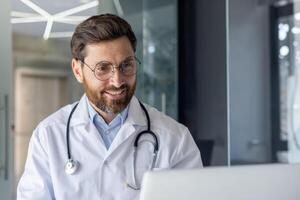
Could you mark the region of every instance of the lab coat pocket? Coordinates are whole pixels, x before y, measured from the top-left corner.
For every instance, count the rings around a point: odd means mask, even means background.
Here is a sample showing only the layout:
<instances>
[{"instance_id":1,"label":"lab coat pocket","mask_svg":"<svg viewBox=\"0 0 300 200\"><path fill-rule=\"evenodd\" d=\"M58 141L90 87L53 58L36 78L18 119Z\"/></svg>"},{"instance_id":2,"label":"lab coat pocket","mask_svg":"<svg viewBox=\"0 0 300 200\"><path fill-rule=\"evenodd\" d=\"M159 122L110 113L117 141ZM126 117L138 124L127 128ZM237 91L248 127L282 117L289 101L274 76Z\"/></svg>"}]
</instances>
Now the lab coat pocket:
<instances>
[{"instance_id":1,"label":"lab coat pocket","mask_svg":"<svg viewBox=\"0 0 300 200\"><path fill-rule=\"evenodd\" d=\"M92 197L98 194L97 190L98 186L98 181L97 174L99 174L99 169L95 166L91 167L86 164L85 165L81 165L79 166L79 170L75 173L71 175L69 175L65 173L64 172L55 177L55 181L53 180L54 187L57 198L58 199L93 199L96 197Z\"/></svg>"}]
</instances>

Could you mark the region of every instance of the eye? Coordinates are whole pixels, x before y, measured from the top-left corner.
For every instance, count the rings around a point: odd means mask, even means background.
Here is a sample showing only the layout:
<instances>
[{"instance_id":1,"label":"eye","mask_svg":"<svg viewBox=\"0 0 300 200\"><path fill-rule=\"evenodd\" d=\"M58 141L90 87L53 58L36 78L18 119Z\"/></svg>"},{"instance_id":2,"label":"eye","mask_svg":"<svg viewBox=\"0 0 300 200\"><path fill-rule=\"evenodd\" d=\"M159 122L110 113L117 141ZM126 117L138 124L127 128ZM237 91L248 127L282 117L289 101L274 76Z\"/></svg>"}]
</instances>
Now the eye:
<instances>
[{"instance_id":1,"label":"eye","mask_svg":"<svg viewBox=\"0 0 300 200\"><path fill-rule=\"evenodd\" d=\"M100 62L102 63L98 63L95 68L95 72L101 74L103 74L111 72L112 68L111 64L106 62Z\"/></svg>"},{"instance_id":2,"label":"eye","mask_svg":"<svg viewBox=\"0 0 300 200\"><path fill-rule=\"evenodd\" d=\"M135 63L133 60L127 60L129 61L124 61L121 65L122 69L125 70L132 69L134 67Z\"/></svg>"}]
</instances>

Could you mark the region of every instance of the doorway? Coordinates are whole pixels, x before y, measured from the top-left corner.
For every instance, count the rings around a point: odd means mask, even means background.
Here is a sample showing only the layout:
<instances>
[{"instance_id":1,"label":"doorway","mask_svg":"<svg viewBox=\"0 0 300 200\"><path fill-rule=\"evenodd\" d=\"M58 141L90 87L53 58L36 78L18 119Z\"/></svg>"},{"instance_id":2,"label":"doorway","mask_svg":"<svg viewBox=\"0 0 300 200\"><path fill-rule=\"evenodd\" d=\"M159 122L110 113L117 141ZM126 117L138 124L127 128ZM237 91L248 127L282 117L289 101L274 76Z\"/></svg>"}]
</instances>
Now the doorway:
<instances>
[{"instance_id":1,"label":"doorway","mask_svg":"<svg viewBox=\"0 0 300 200\"><path fill-rule=\"evenodd\" d=\"M64 105L66 105L69 99L68 74L64 69L53 69L49 70L26 67L18 67L15 72L15 118L14 145L14 171L15 189L23 172L26 159L29 141L33 131L40 121Z\"/></svg>"}]
</instances>

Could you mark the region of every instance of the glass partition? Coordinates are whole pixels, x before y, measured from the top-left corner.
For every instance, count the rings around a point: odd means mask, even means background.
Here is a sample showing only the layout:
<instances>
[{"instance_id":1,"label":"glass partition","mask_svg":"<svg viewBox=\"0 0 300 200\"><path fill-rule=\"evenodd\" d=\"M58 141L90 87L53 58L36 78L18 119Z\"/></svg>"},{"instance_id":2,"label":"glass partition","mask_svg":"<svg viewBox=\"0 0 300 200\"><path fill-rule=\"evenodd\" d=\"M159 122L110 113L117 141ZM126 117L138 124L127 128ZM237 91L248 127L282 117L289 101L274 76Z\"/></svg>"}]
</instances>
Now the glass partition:
<instances>
[{"instance_id":1,"label":"glass partition","mask_svg":"<svg viewBox=\"0 0 300 200\"><path fill-rule=\"evenodd\" d=\"M138 1L139 0L131 1L121 0L120 4L123 8L124 17L130 22L137 36L138 41L137 56L141 59L142 65L138 75L138 82L136 94L139 98L163 112L176 119L177 119L177 38L177 0L165 0L157 2L148 0Z\"/></svg>"},{"instance_id":2,"label":"glass partition","mask_svg":"<svg viewBox=\"0 0 300 200\"><path fill-rule=\"evenodd\" d=\"M273 118L272 122L273 147L272 152L274 160L281 162L295 163L300 162L300 126L299 122L300 116L299 107L300 103L299 94L299 81L300 73L299 69L300 65L300 50L299 43L300 39L299 35L300 31L300 20L299 16L300 10L300 3L295 1L294 3L276 4L272 6L272 27L271 32L273 49L272 53L273 63L271 70L272 70L272 90L274 95L272 96L273 108L272 113Z\"/></svg>"},{"instance_id":3,"label":"glass partition","mask_svg":"<svg viewBox=\"0 0 300 200\"><path fill-rule=\"evenodd\" d=\"M269 9L271 5L269 1L241 0L228 0L228 21L227 25L228 33L227 51L228 57L227 75L228 81L228 94L229 132L228 139L230 143L228 147L230 153L229 160L232 165L263 163L271 162L271 136L270 125L271 119L270 107L271 103L270 98L270 51L270 33L269 29L270 25Z\"/></svg>"},{"instance_id":4,"label":"glass partition","mask_svg":"<svg viewBox=\"0 0 300 200\"><path fill-rule=\"evenodd\" d=\"M250 164L276 162L291 163L300 162L300 139L299 132L300 128L299 95L299 61L300 55L299 46L300 20L299 16L300 8L298 1L259 1L237 0L228 0L228 77L229 81L230 145L229 147L231 164Z\"/></svg>"},{"instance_id":5,"label":"glass partition","mask_svg":"<svg viewBox=\"0 0 300 200\"><path fill-rule=\"evenodd\" d=\"M177 119L177 82L178 84L177 75L177 1L164 0L159 4L148 0L144 0L143 11L143 61L142 96L149 104L154 106L163 112L176 119Z\"/></svg>"}]
</instances>

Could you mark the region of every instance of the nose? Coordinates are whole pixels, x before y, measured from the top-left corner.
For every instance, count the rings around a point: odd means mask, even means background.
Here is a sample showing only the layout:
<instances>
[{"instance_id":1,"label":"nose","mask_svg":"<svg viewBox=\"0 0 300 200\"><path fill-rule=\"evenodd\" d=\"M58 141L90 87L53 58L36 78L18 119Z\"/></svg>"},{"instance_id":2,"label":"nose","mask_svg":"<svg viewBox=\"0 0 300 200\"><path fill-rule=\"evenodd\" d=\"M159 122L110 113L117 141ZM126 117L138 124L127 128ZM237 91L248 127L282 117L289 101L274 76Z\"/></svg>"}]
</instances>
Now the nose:
<instances>
[{"instance_id":1,"label":"nose","mask_svg":"<svg viewBox=\"0 0 300 200\"><path fill-rule=\"evenodd\" d=\"M111 84L115 86L115 87L119 87L123 85L125 82L124 77L122 73L119 68L120 67L116 67L114 66L112 71L111 74L112 72L110 79Z\"/></svg>"}]
</instances>

